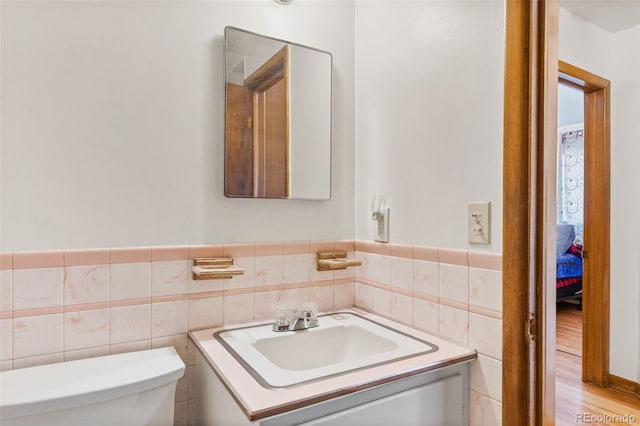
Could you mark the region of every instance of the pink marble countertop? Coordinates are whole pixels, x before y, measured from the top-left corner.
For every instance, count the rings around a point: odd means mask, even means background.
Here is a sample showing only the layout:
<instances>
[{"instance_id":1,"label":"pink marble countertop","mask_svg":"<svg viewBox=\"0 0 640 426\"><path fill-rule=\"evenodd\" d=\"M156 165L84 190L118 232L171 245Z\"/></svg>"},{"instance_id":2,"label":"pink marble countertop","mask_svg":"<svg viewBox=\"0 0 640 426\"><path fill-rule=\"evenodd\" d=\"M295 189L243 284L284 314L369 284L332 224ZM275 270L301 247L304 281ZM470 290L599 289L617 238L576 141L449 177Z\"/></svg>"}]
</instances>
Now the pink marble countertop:
<instances>
[{"instance_id":1,"label":"pink marble countertop","mask_svg":"<svg viewBox=\"0 0 640 426\"><path fill-rule=\"evenodd\" d=\"M216 331L271 323L264 321L193 331L189 333L190 338L241 407L250 420L254 421L326 400L451 365L469 361L476 358L476 352L392 320L355 308L338 310L334 312L350 312L361 316L438 346L438 351L345 373L285 388L267 388L258 383L244 367L212 336Z\"/></svg>"}]
</instances>

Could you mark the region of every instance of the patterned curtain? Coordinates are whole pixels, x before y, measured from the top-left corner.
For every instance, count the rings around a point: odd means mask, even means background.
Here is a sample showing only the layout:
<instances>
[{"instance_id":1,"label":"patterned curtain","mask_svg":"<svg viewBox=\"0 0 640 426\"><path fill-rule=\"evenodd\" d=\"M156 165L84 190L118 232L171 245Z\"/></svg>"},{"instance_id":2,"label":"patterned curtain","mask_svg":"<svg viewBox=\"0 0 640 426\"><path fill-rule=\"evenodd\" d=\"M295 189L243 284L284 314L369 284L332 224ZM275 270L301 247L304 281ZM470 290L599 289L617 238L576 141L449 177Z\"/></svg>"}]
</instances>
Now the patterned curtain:
<instances>
[{"instance_id":1,"label":"patterned curtain","mask_svg":"<svg viewBox=\"0 0 640 426\"><path fill-rule=\"evenodd\" d=\"M558 196L559 223L566 223L578 225L580 229L575 229L580 235L583 222L584 198L584 130L582 125L579 129L574 126L572 130L564 131L560 129L559 139Z\"/></svg>"}]
</instances>

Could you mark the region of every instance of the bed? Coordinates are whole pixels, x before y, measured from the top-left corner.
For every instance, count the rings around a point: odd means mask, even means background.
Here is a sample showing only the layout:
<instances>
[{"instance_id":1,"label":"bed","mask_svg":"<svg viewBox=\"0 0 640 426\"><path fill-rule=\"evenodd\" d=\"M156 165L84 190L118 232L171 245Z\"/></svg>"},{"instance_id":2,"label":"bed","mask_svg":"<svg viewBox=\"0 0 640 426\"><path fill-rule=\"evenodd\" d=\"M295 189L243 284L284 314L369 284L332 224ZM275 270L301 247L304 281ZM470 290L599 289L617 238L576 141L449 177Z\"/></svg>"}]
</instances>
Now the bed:
<instances>
[{"instance_id":1,"label":"bed","mask_svg":"<svg viewBox=\"0 0 640 426\"><path fill-rule=\"evenodd\" d=\"M556 301L567 301L579 304L581 307L582 297L582 281L583 267L581 237L576 238L576 233L574 225L566 224L557 224L557 247L556 270Z\"/></svg>"}]
</instances>

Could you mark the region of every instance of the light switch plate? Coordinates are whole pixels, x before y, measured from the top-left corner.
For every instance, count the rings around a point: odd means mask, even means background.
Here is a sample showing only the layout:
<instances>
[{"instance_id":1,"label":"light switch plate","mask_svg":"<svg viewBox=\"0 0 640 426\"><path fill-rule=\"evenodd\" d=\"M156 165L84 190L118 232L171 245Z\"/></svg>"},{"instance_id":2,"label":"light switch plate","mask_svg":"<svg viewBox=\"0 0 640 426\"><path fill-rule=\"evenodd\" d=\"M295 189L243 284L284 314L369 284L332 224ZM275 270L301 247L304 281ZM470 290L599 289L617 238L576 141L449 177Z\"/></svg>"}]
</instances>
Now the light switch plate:
<instances>
[{"instance_id":1,"label":"light switch plate","mask_svg":"<svg viewBox=\"0 0 640 426\"><path fill-rule=\"evenodd\" d=\"M468 205L468 242L472 244L490 244L490 202L470 202Z\"/></svg>"}]
</instances>

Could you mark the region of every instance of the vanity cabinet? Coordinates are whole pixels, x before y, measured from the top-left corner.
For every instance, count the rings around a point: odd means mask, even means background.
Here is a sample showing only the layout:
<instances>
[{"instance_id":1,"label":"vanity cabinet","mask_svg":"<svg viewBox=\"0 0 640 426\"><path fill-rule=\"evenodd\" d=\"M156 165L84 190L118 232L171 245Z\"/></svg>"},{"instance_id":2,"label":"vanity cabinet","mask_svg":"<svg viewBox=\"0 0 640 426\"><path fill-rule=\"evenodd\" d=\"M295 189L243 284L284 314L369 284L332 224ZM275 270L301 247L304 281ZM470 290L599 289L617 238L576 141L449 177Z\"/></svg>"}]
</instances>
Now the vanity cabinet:
<instances>
[{"instance_id":1,"label":"vanity cabinet","mask_svg":"<svg viewBox=\"0 0 640 426\"><path fill-rule=\"evenodd\" d=\"M215 426L248 425L273 426L298 425L318 426L371 425L413 425L418 426L469 425L469 362L463 362L386 383L298 408L295 401L281 406L281 413L251 421L218 376L198 350L196 354L197 399L194 424ZM254 417L260 417L259 413L254 413Z\"/></svg>"},{"instance_id":2,"label":"vanity cabinet","mask_svg":"<svg viewBox=\"0 0 640 426\"><path fill-rule=\"evenodd\" d=\"M457 373L451 376L418 386L414 388L360 404L350 408L303 423L301 425L316 426L375 425L405 425L409 426L438 425L459 425L468 424L465 419L463 396L463 375Z\"/></svg>"},{"instance_id":3,"label":"vanity cabinet","mask_svg":"<svg viewBox=\"0 0 640 426\"><path fill-rule=\"evenodd\" d=\"M475 351L381 316L354 307L319 315L320 327L274 334L271 321L257 321L252 323L191 331L189 335L194 349L190 376L196 379L190 420L191 424L216 426L249 425L272 426L300 425L331 426L373 425L458 426L469 424L470 377L470 362L477 358Z\"/></svg>"}]
</instances>

